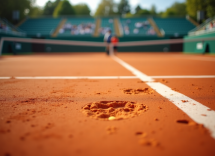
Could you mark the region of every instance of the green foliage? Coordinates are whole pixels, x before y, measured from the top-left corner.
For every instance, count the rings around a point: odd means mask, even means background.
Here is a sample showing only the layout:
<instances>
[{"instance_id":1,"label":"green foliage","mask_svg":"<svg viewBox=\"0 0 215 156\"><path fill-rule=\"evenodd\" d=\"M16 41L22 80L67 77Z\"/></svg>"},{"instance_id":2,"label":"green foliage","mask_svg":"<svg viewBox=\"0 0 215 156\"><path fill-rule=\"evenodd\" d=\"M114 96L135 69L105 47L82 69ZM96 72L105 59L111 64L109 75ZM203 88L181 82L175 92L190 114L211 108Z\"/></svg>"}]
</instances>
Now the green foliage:
<instances>
[{"instance_id":1,"label":"green foliage","mask_svg":"<svg viewBox=\"0 0 215 156\"><path fill-rule=\"evenodd\" d=\"M75 11L73 7L68 0L62 0L64 1L60 1L54 11L53 16L56 17L64 15L75 15Z\"/></svg>"},{"instance_id":2,"label":"green foliage","mask_svg":"<svg viewBox=\"0 0 215 156\"><path fill-rule=\"evenodd\" d=\"M1 0L0 5L0 16L1 18L5 18L9 21L13 23L14 23L13 19L12 18L13 11L17 10L18 12L19 10L20 15L20 19L18 20L23 20L21 19L25 18L25 14L26 10L31 10L32 7L35 1L36 0Z\"/></svg>"},{"instance_id":3,"label":"green foliage","mask_svg":"<svg viewBox=\"0 0 215 156\"><path fill-rule=\"evenodd\" d=\"M205 1L207 0L187 0L186 3L187 7L187 11L189 15L190 16L194 18L197 18L197 11L199 10L206 11L206 5Z\"/></svg>"},{"instance_id":4,"label":"green foliage","mask_svg":"<svg viewBox=\"0 0 215 156\"><path fill-rule=\"evenodd\" d=\"M142 8L141 9L140 5L136 5L138 6L135 8L135 14L137 14Z\"/></svg>"},{"instance_id":5,"label":"green foliage","mask_svg":"<svg viewBox=\"0 0 215 156\"><path fill-rule=\"evenodd\" d=\"M186 5L185 3L181 3L175 2L171 7L167 8L167 10L163 13L162 14L163 17L176 16L181 16L185 17L187 13L186 10Z\"/></svg>"},{"instance_id":6,"label":"green foliage","mask_svg":"<svg viewBox=\"0 0 215 156\"><path fill-rule=\"evenodd\" d=\"M157 13L155 5L152 5L151 9L150 10L146 9L142 9L139 4L135 9L135 15L141 16L144 15L142 16L149 15L157 15Z\"/></svg>"},{"instance_id":7,"label":"green foliage","mask_svg":"<svg viewBox=\"0 0 215 156\"><path fill-rule=\"evenodd\" d=\"M157 12L155 4L154 6L153 4L150 11L151 13L151 15L157 15Z\"/></svg>"},{"instance_id":8,"label":"green foliage","mask_svg":"<svg viewBox=\"0 0 215 156\"><path fill-rule=\"evenodd\" d=\"M128 0L121 0L118 5L118 12L121 16L122 15L126 14L130 12L130 6Z\"/></svg>"},{"instance_id":9,"label":"green foliage","mask_svg":"<svg viewBox=\"0 0 215 156\"><path fill-rule=\"evenodd\" d=\"M127 18L132 18L134 15L133 14L129 12L130 13L125 14L124 17Z\"/></svg>"},{"instance_id":10,"label":"green foliage","mask_svg":"<svg viewBox=\"0 0 215 156\"><path fill-rule=\"evenodd\" d=\"M208 0L206 1L207 9L206 10L208 18L209 17L214 17L215 15L215 0Z\"/></svg>"},{"instance_id":11,"label":"green foliage","mask_svg":"<svg viewBox=\"0 0 215 156\"><path fill-rule=\"evenodd\" d=\"M36 7L32 7L28 15L32 17L38 17L42 15L43 15L43 9L39 7L35 6Z\"/></svg>"},{"instance_id":12,"label":"green foliage","mask_svg":"<svg viewBox=\"0 0 215 156\"><path fill-rule=\"evenodd\" d=\"M189 15L190 16L196 19L197 17L197 11L204 11L206 15L206 18L210 17L214 17L215 15L215 0L187 0L186 3L187 7L187 11Z\"/></svg>"},{"instance_id":13,"label":"green foliage","mask_svg":"<svg viewBox=\"0 0 215 156\"><path fill-rule=\"evenodd\" d=\"M47 15L52 16L54 12L55 9L61 0L56 0L53 2L49 0L45 5L43 12L43 15Z\"/></svg>"},{"instance_id":14,"label":"green foliage","mask_svg":"<svg viewBox=\"0 0 215 156\"><path fill-rule=\"evenodd\" d=\"M151 11L150 11L146 9L142 9L138 11L136 15L151 15Z\"/></svg>"},{"instance_id":15,"label":"green foliage","mask_svg":"<svg viewBox=\"0 0 215 156\"><path fill-rule=\"evenodd\" d=\"M117 13L115 10L114 12L116 5L113 0L101 0L101 1L95 13L95 16L105 16L116 15Z\"/></svg>"},{"instance_id":16,"label":"green foliage","mask_svg":"<svg viewBox=\"0 0 215 156\"><path fill-rule=\"evenodd\" d=\"M76 15L90 15L90 10L87 4L81 3L82 4L78 4L74 6L74 8Z\"/></svg>"}]
</instances>

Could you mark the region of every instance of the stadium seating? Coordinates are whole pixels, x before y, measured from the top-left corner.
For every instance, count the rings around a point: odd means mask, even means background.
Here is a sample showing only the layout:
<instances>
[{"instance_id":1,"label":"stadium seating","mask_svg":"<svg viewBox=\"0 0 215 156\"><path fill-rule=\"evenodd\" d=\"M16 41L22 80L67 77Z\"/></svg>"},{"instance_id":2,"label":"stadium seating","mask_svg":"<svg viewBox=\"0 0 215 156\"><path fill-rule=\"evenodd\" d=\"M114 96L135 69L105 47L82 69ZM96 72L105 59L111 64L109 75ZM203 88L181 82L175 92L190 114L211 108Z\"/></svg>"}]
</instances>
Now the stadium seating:
<instances>
[{"instance_id":1,"label":"stadium seating","mask_svg":"<svg viewBox=\"0 0 215 156\"><path fill-rule=\"evenodd\" d=\"M196 27L189 21L185 18L153 18L155 22L159 28L160 29L164 31L165 35L173 35L177 37L178 36L186 35L188 32L189 31Z\"/></svg>"},{"instance_id":2,"label":"stadium seating","mask_svg":"<svg viewBox=\"0 0 215 156\"><path fill-rule=\"evenodd\" d=\"M122 26L123 32L124 35L127 36L139 36L152 35L156 35L152 27L149 23L147 19L148 18L121 18L120 21Z\"/></svg>"},{"instance_id":3,"label":"stadium seating","mask_svg":"<svg viewBox=\"0 0 215 156\"><path fill-rule=\"evenodd\" d=\"M19 28L25 31L26 31L27 34L31 36L35 36L35 35L39 37L42 36L50 36L54 30L55 30L59 23L62 19L60 18L28 18Z\"/></svg>"},{"instance_id":4,"label":"stadium seating","mask_svg":"<svg viewBox=\"0 0 215 156\"><path fill-rule=\"evenodd\" d=\"M101 22L99 33L101 36L105 34L107 30L111 30L114 35L115 31L114 26L113 22L114 24L114 19L112 18L103 18L102 17Z\"/></svg>"},{"instance_id":5,"label":"stadium seating","mask_svg":"<svg viewBox=\"0 0 215 156\"><path fill-rule=\"evenodd\" d=\"M194 29L189 32L189 36L193 36L197 35L206 34L213 32L215 32L215 17L207 19L204 23L203 23Z\"/></svg>"},{"instance_id":6,"label":"stadium seating","mask_svg":"<svg viewBox=\"0 0 215 156\"><path fill-rule=\"evenodd\" d=\"M61 28L59 33L58 36L75 36L79 35L83 36L84 34L84 36L88 35L89 36L93 35L95 27L95 19L93 18L68 18L65 20L67 20L64 26Z\"/></svg>"},{"instance_id":7,"label":"stadium seating","mask_svg":"<svg viewBox=\"0 0 215 156\"><path fill-rule=\"evenodd\" d=\"M124 32L120 36L130 37L128 36L157 36L154 26L151 25L146 17L130 18L117 18L119 22L116 24L114 18L108 17L103 18L99 18L100 22L99 26L95 29L96 21L97 19L89 17L83 18L85 17L76 17L74 18L65 18L66 22L61 27L60 24L63 18L28 18L19 28L25 31L29 37L36 36L53 37L52 34L55 30L57 38L58 37L83 36L93 36L97 32L98 32L97 38L98 36L103 36L107 30L111 29L113 34L116 32L115 27L118 26L121 28L120 32ZM174 37L187 35L187 33L195 27L192 23L185 18L150 18L153 19L157 29L163 30L165 36L174 36ZM74 30L70 29L74 27ZM59 32L57 31L59 27Z\"/></svg>"},{"instance_id":8,"label":"stadium seating","mask_svg":"<svg viewBox=\"0 0 215 156\"><path fill-rule=\"evenodd\" d=\"M5 34L19 36L26 36L26 33L23 31L12 25L12 24L5 20L1 19L0 20L0 32L1 34Z\"/></svg>"}]
</instances>

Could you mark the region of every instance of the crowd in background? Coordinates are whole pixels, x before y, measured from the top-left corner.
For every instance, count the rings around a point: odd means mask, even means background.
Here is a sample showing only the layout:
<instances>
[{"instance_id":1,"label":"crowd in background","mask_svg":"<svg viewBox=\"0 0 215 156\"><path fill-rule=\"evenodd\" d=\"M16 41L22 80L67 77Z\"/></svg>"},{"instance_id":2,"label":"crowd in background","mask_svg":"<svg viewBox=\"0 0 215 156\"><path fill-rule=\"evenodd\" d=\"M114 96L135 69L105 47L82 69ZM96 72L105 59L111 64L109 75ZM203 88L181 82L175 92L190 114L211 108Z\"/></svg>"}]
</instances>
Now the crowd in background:
<instances>
[{"instance_id":1,"label":"crowd in background","mask_svg":"<svg viewBox=\"0 0 215 156\"><path fill-rule=\"evenodd\" d=\"M0 20L0 30L5 31L13 31L11 29L4 21Z\"/></svg>"},{"instance_id":2,"label":"crowd in background","mask_svg":"<svg viewBox=\"0 0 215 156\"><path fill-rule=\"evenodd\" d=\"M215 20L213 20L213 21L209 23L206 27L207 30L211 30L211 29L215 28Z\"/></svg>"},{"instance_id":3,"label":"crowd in background","mask_svg":"<svg viewBox=\"0 0 215 156\"><path fill-rule=\"evenodd\" d=\"M211 30L215 28L215 19L213 20L203 27L203 30ZM206 22L207 22L207 21L206 20Z\"/></svg>"},{"instance_id":4,"label":"crowd in background","mask_svg":"<svg viewBox=\"0 0 215 156\"><path fill-rule=\"evenodd\" d=\"M110 30L111 30L111 25L113 25L113 19L109 19L108 22L107 26L103 27L100 27L99 30L99 34L104 35Z\"/></svg>"},{"instance_id":5,"label":"crowd in background","mask_svg":"<svg viewBox=\"0 0 215 156\"><path fill-rule=\"evenodd\" d=\"M130 28L132 23L131 24L131 20L127 19L129 20L125 20L127 21L125 22L123 27L124 31L125 34L128 35L133 32L133 34L136 34L141 33L142 35L142 30L144 30L145 34L148 35L154 35L156 34L154 30L151 26L148 21L138 22L134 23L134 27L132 26L134 28Z\"/></svg>"},{"instance_id":6,"label":"crowd in background","mask_svg":"<svg viewBox=\"0 0 215 156\"><path fill-rule=\"evenodd\" d=\"M93 34L95 28L95 24L93 23L82 23L77 25L69 23L66 23L60 31L59 33L62 34L69 31L72 35L77 35L82 34L80 35L89 34Z\"/></svg>"},{"instance_id":7,"label":"crowd in background","mask_svg":"<svg viewBox=\"0 0 215 156\"><path fill-rule=\"evenodd\" d=\"M99 33L103 35L108 31L112 29L108 26L106 27L100 27L99 29Z\"/></svg>"}]
</instances>

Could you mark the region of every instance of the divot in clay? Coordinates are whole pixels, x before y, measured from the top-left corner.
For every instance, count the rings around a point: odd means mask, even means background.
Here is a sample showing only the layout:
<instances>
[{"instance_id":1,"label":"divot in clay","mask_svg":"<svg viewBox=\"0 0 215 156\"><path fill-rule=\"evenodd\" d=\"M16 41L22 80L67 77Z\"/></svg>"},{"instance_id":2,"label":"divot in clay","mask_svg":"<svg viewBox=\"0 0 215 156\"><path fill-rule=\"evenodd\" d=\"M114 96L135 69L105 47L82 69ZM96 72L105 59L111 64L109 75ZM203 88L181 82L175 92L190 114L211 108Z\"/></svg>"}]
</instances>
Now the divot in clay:
<instances>
[{"instance_id":1,"label":"divot in clay","mask_svg":"<svg viewBox=\"0 0 215 156\"><path fill-rule=\"evenodd\" d=\"M123 92L126 94L153 94L154 92L155 91L149 88L140 89L142 88L139 89L123 89Z\"/></svg>"},{"instance_id":2,"label":"divot in clay","mask_svg":"<svg viewBox=\"0 0 215 156\"><path fill-rule=\"evenodd\" d=\"M81 111L86 115L93 118L101 120L107 120L111 121L112 120L116 120L132 118L139 115L144 112L148 110L148 106L146 106L146 105L128 101L101 101L97 102L93 102L88 104L83 107Z\"/></svg>"}]
</instances>

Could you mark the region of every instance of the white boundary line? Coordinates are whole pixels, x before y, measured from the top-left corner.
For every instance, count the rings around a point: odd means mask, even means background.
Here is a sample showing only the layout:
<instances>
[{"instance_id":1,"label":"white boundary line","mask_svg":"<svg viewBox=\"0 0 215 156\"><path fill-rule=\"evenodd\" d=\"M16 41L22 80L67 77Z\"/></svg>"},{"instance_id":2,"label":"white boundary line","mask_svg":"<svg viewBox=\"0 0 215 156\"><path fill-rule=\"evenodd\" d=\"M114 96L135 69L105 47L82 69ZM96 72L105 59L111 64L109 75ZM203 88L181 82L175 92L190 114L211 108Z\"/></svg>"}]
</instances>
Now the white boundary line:
<instances>
[{"instance_id":1,"label":"white boundary line","mask_svg":"<svg viewBox=\"0 0 215 156\"><path fill-rule=\"evenodd\" d=\"M138 77L134 76L29 76L31 77L27 76L29 77L0 77L0 79L138 79Z\"/></svg>"},{"instance_id":2,"label":"white boundary line","mask_svg":"<svg viewBox=\"0 0 215 156\"><path fill-rule=\"evenodd\" d=\"M112 56L113 59L120 64L130 71L136 76L143 81L154 81L152 78L144 74L138 70L126 63L120 59L114 56Z\"/></svg>"},{"instance_id":3,"label":"white boundary line","mask_svg":"<svg viewBox=\"0 0 215 156\"><path fill-rule=\"evenodd\" d=\"M0 77L0 79L10 79L12 77Z\"/></svg>"},{"instance_id":4,"label":"white boundary line","mask_svg":"<svg viewBox=\"0 0 215 156\"><path fill-rule=\"evenodd\" d=\"M209 129L211 133L211 138L212 136L215 140L215 111L209 111L206 109L210 109L202 104L182 94L173 90L170 88L159 82L153 82L153 81L152 77L150 77L144 74L128 64L123 61L115 56L112 56L113 59L124 67L130 71L140 79L144 81L148 81L145 83L156 91L161 95L166 98L179 108L184 112L197 123L202 124L207 128ZM180 100L186 100L189 102L183 102Z\"/></svg>"},{"instance_id":5,"label":"white boundary line","mask_svg":"<svg viewBox=\"0 0 215 156\"><path fill-rule=\"evenodd\" d=\"M195 76L193 75L190 75L186 76L149 76L152 78L215 78L215 75L199 75Z\"/></svg>"}]
</instances>

